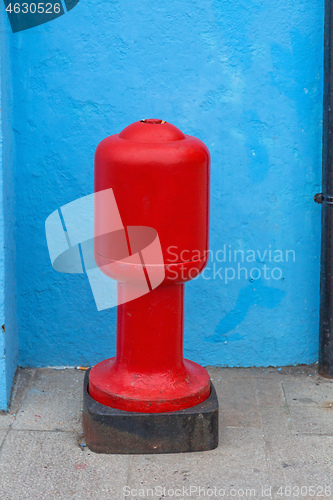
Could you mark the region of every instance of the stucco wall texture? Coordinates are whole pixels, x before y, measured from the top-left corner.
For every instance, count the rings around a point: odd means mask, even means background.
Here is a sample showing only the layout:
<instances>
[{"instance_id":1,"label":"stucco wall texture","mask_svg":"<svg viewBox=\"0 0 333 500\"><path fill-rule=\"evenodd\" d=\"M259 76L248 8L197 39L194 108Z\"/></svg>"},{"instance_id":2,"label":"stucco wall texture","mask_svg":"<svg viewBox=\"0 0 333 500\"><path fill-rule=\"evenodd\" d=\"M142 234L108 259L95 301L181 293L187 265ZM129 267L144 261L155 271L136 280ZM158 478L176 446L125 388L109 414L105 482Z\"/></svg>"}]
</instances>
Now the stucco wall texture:
<instances>
[{"instance_id":1,"label":"stucco wall texture","mask_svg":"<svg viewBox=\"0 0 333 500\"><path fill-rule=\"evenodd\" d=\"M1 18L0 43L0 123L1 127L0 136L1 147L0 158L0 243L1 250L0 255L0 368L0 410L6 409L18 360L18 329L16 301L18 283L16 279L16 243L15 202L17 194L15 185L16 169L16 156L15 131L13 125L13 95L11 49L11 34L9 30L4 28L3 18Z\"/></svg>"},{"instance_id":2,"label":"stucco wall texture","mask_svg":"<svg viewBox=\"0 0 333 500\"><path fill-rule=\"evenodd\" d=\"M15 235L16 255L15 282L17 332L20 346L19 364L23 366L67 365L90 365L115 354L115 309L97 312L86 275L62 275L51 268L46 242L44 224L48 215L61 206L93 191L93 161L95 149L99 141L141 118L160 118L203 140L211 150L211 260L204 275L186 286L185 356L205 365L258 366L315 362L317 358L320 238L320 208L313 201L313 195L320 190L321 172L323 20L323 1L311 0L240 0L236 2L216 0L169 1L103 0L96 2L82 0L71 12L49 23L10 36L11 75L13 88L12 127L14 134L13 182L8 184L13 201L13 217L9 222Z\"/></svg>"},{"instance_id":3,"label":"stucco wall texture","mask_svg":"<svg viewBox=\"0 0 333 500\"><path fill-rule=\"evenodd\" d=\"M2 251L0 253L0 324L3 325L5 321L4 306L5 273L4 239L4 221L3 198L3 178L2 159L3 155L2 150L2 115L0 112L0 247ZM0 409L4 408L4 403L7 399L6 388L6 377L5 354L5 333L3 328L0 328ZM0 91L0 110L1 108L1 90ZM1 70L0 72L0 89L1 89ZM0 60L0 70L1 68L1 58Z\"/></svg>"}]
</instances>

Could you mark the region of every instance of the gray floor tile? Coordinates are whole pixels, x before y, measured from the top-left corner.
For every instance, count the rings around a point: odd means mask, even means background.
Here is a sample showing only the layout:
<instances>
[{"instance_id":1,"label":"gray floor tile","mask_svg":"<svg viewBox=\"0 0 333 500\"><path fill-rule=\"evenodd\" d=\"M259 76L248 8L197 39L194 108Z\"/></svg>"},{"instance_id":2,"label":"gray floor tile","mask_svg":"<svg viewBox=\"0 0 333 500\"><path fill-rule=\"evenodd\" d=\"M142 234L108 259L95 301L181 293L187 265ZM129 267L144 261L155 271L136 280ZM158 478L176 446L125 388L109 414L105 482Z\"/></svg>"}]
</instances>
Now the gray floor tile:
<instances>
[{"instance_id":1,"label":"gray floor tile","mask_svg":"<svg viewBox=\"0 0 333 500\"><path fill-rule=\"evenodd\" d=\"M306 434L329 435L333 435L333 406L329 408L321 407L301 406L299 407L291 407L290 410L291 420L295 433Z\"/></svg>"},{"instance_id":2,"label":"gray floor tile","mask_svg":"<svg viewBox=\"0 0 333 500\"><path fill-rule=\"evenodd\" d=\"M311 497L320 498L321 487L331 484L333 460L333 437L296 435L293 430L288 409L267 407L261 409L264 433L272 486L276 499L280 498L297 497L302 498ZM295 488L290 495L288 487ZM314 486L315 490L309 490L310 486ZM328 498L333 498L333 484L332 489L332 495ZM300 487L304 487L301 493Z\"/></svg>"},{"instance_id":3,"label":"gray floor tile","mask_svg":"<svg viewBox=\"0 0 333 500\"><path fill-rule=\"evenodd\" d=\"M219 399L220 417L222 425L229 427L246 427L261 428L261 421L258 408L254 383L254 379L240 378L235 378L227 381L223 379L214 381L214 385Z\"/></svg>"},{"instance_id":4,"label":"gray floor tile","mask_svg":"<svg viewBox=\"0 0 333 500\"><path fill-rule=\"evenodd\" d=\"M333 408L333 383L329 383L320 381L303 379L302 381L284 381L283 386L287 402L289 406L329 406L330 403Z\"/></svg>"},{"instance_id":5,"label":"gray floor tile","mask_svg":"<svg viewBox=\"0 0 333 500\"><path fill-rule=\"evenodd\" d=\"M3 443L7 433L8 433L8 430L3 430L5 429L1 430L0 431L0 450L1 448L1 447Z\"/></svg>"},{"instance_id":6,"label":"gray floor tile","mask_svg":"<svg viewBox=\"0 0 333 500\"><path fill-rule=\"evenodd\" d=\"M265 440L271 440L275 445L278 440L279 436L286 437L295 433L292 425L290 411L287 406L283 407L270 407L261 407L260 409Z\"/></svg>"},{"instance_id":7,"label":"gray floor tile","mask_svg":"<svg viewBox=\"0 0 333 500\"><path fill-rule=\"evenodd\" d=\"M256 429L247 429L223 428L219 449L207 452L163 455L134 456L131 466L129 489L136 490L137 494L129 498L140 498L140 491L158 487L182 491L183 486L189 492L190 487L198 489L192 491L192 498L204 498L204 494L199 495L199 488L225 490L224 498L230 498L233 494L230 490L237 491L236 498L240 498L242 494L239 490L251 489L255 491L256 499L262 498L261 491L262 486L269 486L269 478L263 440L261 431ZM186 494L180 497L185 498Z\"/></svg>"},{"instance_id":8,"label":"gray floor tile","mask_svg":"<svg viewBox=\"0 0 333 500\"><path fill-rule=\"evenodd\" d=\"M102 455L95 454L86 449L82 451L79 447L74 434L65 432L18 431L11 430L7 436L0 453L0 468L1 472L0 497L7 500L35 499L58 499L101 500L122 499L122 487L127 483L128 466L130 457L126 456Z\"/></svg>"},{"instance_id":9,"label":"gray floor tile","mask_svg":"<svg viewBox=\"0 0 333 500\"><path fill-rule=\"evenodd\" d=\"M285 406L285 400L280 380L273 379L267 378L269 379L256 378L254 382L259 406Z\"/></svg>"},{"instance_id":10,"label":"gray floor tile","mask_svg":"<svg viewBox=\"0 0 333 500\"><path fill-rule=\"evenodd\" d=\"M258 378L284 380L306 379L308 376L311 381L312 377L325 381L329 380L318 376L316 365L301 365L297 366L275 367L268 367L232 368L210 367L206 367L212 378L216 379L225 380L233 378Z\"/></svg>"},{"instance_id":11,"label":"gray floor tile","mask_svg":"<svg viewBox=\"0 0 333 500\"><path fill-rule=\"evenodd\" d=\"M10 405L10 413L15 414L17 413L28 390L35 375L36 369L23 368L25 369L19 368L16 373L12 390Z\"/></svg>"},{"instance_id":12,"label":"gray floor tile","mask_svg":"<svg viewBox=\"0 0 333 500\"><path fill-rule=\"evenodd\" d=\"M0 430L4 430L9 428L13 423L15 418L15 416L5 412L0 412Z\"/></svg>"},{"instance_id":13,"label":"gray floor tile","mask_svg":"<svg viewBox=\"0 0 333 500\"><path fill-rule=\"evenodd\" d=\"M16 419L13 424L13 429L46 430L81 430L81 415L84 372L73 370L60 370L42 369L37 371L18 412L16 414Z\"/></svg>"}]
</instances>

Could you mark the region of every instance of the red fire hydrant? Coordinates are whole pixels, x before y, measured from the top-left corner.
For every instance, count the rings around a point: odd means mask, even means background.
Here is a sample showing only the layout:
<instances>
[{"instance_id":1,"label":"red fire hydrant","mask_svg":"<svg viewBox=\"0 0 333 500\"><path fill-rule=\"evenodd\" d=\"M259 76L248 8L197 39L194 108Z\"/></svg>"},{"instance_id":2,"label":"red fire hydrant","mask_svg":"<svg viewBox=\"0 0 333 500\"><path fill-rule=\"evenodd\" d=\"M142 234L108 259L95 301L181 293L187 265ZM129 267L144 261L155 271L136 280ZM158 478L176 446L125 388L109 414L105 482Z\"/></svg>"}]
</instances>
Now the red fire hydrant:
<instances>
[{"instance_id":1,"label":"red fire hydrant","mask_svg":"<svg viewBox=\"0 0 333 500\"><path fill-rule=\"evenodd\" d=\"M208 259L209 187L209 152L204 143L193 137L185 135L176 127L161 120L148 119L131 124L120 133L106 138L98 145L95 156L95 193L112 188L124 227L124 234L118 234L121 243L115 246L115 237L96 237L94 244L95 261L104 274L118 281L117 336L116 357L99 362L86 376L84 396L84 429L88 446L95 451L110 453L154 453L211 449L217 446L218 405L216 395L207 372L202 366L183 358L184 283L196 277L203 269ZM157 231L163 258L160 262L145 257L139 248L151 233L142 230L140 238L135 238L139 228L152 228ZM135 278L140 265L130 257L134 254L139 255L149 288L148 293L137 292L141 285ZM95 228L109 214L95 204ZM117 262L117 256L126 240L129 258ZM162 270L164 276L160 285L154 288L154 277Z\"/></svg>"}]
</instances>

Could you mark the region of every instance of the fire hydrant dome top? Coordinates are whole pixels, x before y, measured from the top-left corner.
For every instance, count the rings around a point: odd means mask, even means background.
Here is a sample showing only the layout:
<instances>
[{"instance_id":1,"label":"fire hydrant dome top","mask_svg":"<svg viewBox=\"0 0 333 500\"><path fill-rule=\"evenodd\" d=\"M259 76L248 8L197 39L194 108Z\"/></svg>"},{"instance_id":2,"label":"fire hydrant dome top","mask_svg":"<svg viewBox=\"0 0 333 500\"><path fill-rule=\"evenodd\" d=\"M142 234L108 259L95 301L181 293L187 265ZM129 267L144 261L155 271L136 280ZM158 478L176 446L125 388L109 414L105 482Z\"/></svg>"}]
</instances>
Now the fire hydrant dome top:
<instances>
[{"instance_id":1,"label":"fire hydrant dome top","mask_svg":"<svg viewBox=\"0 0 333 500\"><path fill-rule=\"evenodd\" d=\"M147 119L135 122L128 126L119 133L119 138L135 142L158 143L167 143L186 139L186 137L180 129L169 123L159 119Z\"/></svg>"}]
</instances>

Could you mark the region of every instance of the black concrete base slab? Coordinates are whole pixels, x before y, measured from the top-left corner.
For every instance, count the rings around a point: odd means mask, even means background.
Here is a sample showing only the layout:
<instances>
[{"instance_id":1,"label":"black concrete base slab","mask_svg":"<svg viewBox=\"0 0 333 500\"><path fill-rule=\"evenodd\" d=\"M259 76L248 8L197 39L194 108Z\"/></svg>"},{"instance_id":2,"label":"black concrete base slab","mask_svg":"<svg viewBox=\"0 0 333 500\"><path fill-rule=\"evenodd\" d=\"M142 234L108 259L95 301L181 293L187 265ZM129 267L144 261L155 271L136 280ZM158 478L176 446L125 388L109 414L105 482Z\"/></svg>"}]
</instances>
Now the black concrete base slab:
<instances>
[{"instance_id":1,"label":"black concrete base slab","mask_svg":"<svg viewBox=\"0 0 333 500\"><path fill-rule=\"evenodd\" d=\"M207 400L196 406L184 410L160 413L134 413L116 409L100 404L90 397L88 390L89 380L89 372L87 370L84 381L83 428L87 446L94 452L112 454L146 454L188 452L211 450L218 446L218 400L214 386L211 383L211 393Z\"/></svg>"}]
</instances>

